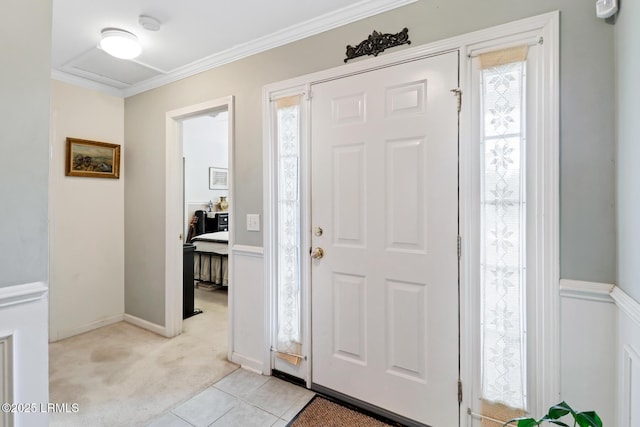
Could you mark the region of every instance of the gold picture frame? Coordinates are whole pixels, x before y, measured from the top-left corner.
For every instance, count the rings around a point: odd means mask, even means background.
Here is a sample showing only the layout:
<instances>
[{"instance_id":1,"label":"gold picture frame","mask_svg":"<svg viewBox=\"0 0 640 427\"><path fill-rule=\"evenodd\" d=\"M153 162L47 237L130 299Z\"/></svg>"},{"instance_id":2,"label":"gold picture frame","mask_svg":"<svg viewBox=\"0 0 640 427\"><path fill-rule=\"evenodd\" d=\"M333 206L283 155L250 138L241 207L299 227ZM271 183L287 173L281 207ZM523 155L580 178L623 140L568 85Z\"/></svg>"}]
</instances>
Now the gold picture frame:
<instances>
[{"instance_id":1,"label":"gold picture frame","mask_svg":"<svg viewBox=\"0 0 640 427\"><path fill-rule=\"evenodd\" d=\"M119 179L120 165L120 145L109 143L66 137L66 149L65 176L71 176L105 178Z\"/></svg>"}]
</instances>

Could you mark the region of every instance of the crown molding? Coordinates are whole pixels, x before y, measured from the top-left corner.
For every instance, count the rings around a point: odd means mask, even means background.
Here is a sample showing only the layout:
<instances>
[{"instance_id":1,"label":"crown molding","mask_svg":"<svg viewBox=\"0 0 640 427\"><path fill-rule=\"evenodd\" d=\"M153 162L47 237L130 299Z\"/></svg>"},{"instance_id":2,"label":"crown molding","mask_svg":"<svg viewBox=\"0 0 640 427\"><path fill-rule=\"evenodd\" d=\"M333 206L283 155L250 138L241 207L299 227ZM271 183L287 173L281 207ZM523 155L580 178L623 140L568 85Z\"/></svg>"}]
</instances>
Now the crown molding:
<instances>
[{"instance_id":1,"label":"crown molding","mask_svg":"<svg viewBox=\"0 0 640 427\"><path fill-rule=\"evenodd\" d=\"M51 70L51 79L62 82L104 93L120 98L124 98L124 91L115 87L78 76L59 70Z\"/></svg>"},{"instance_id":2,"label":"crown molding","mask_svg":"<svg viewBox=\"0 0 640 427\"><path fill-rule=\"evenodd\" d=\"M175 69L162 75L156 76L120 89L115 87L57 69L52 70L51 75L52 79L68 83L123 98L133 96L162 86L244 58L345 25L416 2L417 0L363 0L352 5L291 26L268 35L230 48Z\"/></svg>"},{"instance_id":3,"label":"crown molding","mask_svg":"<svg viewBox=\"0 0 640 427\"><path fill-rule=\"evenodd\" d=\"M194 75L225 64L247 57L311 36L412 3L419 0L364 0L339 10L322 15L318 17L283 29L271 34L233 47L171 71L165 75L153 77L124 89L123 93L126 98Z\"/></svg>"}]
</instances>

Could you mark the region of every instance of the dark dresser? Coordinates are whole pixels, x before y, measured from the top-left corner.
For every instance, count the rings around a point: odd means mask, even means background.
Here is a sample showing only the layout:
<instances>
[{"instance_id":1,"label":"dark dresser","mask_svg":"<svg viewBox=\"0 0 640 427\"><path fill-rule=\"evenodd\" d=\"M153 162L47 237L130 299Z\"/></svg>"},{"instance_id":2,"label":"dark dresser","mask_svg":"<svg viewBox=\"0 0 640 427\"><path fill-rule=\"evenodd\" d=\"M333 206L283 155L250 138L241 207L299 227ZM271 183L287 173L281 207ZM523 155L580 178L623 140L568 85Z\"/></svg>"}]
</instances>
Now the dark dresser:
<instances>
[{"instance_id":1,"label":"dark dresser","mask_svg":"<svg viewBox=\"0 0 640 427\"><path fill-rule=\"evenodd\" d=\"M183 247L183 319L185 319L201 312L201 310L195 309L194 304L194 254L195 246L191 244L184 244Z\"/></svg>"},{"instance_id":2,"label":"dark dresser","mask_svg":"<svg viewBox=\"0 0 640 427\"><path fill-rule=\"evenodd\" d=\"M228 231L229 227L229 221L228 212L216 212L214 217L205 214L205 233L210 233L222 231Z\"/></svg>"}]
</instances>

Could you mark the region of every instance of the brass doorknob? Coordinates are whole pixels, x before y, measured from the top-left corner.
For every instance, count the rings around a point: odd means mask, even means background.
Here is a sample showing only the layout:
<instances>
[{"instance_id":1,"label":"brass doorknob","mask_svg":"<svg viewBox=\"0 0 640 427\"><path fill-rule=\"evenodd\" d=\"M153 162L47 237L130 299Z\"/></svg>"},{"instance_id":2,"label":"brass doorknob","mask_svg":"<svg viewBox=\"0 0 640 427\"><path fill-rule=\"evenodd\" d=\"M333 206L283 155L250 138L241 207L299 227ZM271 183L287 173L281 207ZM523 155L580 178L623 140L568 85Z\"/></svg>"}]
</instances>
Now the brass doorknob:
<instances>
[{"instance_id":1,"label":"brass doorknob","mask_svg":"<svg viewBox=\"0 0 640 427\"><path fill-rule=\"evenodd\" d=\"M323 258L324 254L323 248L317 247L311 251L310 255L312 259L319 259Z\"/></svg>"}]
</instances>

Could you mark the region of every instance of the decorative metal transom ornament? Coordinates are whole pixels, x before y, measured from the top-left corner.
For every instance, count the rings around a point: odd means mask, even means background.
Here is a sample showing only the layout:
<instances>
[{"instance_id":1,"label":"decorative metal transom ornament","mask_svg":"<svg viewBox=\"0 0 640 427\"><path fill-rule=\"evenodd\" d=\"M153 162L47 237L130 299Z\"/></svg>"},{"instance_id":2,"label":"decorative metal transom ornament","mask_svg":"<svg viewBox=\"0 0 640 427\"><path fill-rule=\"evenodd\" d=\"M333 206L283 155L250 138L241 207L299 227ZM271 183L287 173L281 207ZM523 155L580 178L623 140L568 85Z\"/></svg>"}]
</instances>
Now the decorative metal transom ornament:
<instances>
[{"instance_id":1,"label":"decorative metal transom ornament","mask_svg":"<svg viewBox=\"0 0 640 427\"><path fill-rule=\"evenodd\" d=\"M346 45L346 57L344 60L345 64L349 60L360 56L369 55L377 56L377 55L385 50L385 49L406 44L411 44L408 34L408 28L404 28L401 32L395 34L385 33L385 34L375 31L364 40L354 47L350 45Z\"/></svg>"}]
</instances>

